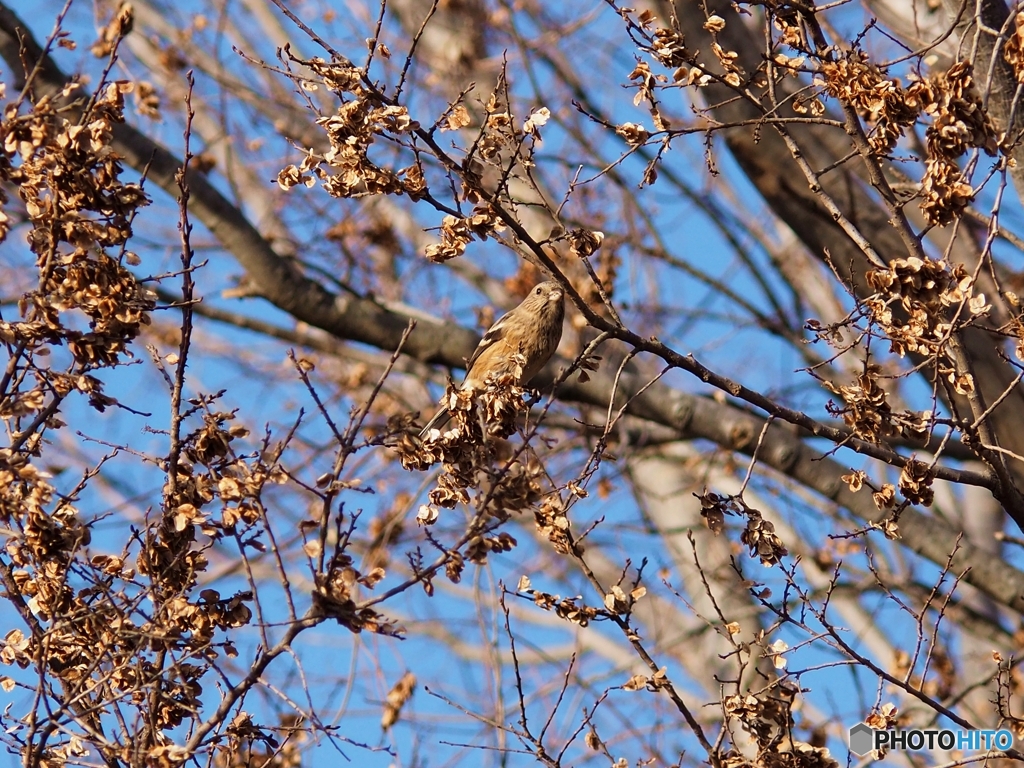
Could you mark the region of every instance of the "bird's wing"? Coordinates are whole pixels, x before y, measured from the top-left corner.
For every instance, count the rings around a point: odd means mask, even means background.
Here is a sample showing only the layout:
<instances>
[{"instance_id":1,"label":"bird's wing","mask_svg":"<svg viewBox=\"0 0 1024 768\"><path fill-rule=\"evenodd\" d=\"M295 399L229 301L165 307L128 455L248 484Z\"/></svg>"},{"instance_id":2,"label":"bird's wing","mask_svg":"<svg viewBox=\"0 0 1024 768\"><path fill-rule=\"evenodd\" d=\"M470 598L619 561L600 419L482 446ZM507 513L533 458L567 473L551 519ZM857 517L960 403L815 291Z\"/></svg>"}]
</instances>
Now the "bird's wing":
<instances>
[{"instance_id":1,"label":"bird's wing","mask_svg":"<svg viewBox=\"0 0 1024 768\"><path fill-rule=\"evenodd\" d=\"M481 340L466 365L467 379L475 362L485 350L491 347L506 336L506 321L515 310L511 310L503 315L501 318L490 327Z\"/></svg>"}]
</instances>

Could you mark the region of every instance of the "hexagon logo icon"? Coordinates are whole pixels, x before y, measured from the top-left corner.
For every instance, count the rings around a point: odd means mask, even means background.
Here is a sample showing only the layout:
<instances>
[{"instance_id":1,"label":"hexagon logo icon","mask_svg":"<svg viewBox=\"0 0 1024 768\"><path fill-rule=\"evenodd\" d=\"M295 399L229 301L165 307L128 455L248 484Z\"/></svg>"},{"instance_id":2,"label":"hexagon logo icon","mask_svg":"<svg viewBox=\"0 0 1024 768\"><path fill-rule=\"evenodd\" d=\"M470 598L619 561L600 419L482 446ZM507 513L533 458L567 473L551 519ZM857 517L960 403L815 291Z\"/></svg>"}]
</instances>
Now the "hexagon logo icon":
<instances>
[{"instance_id":1,"label":"hexagon logo icon","mask_svg":"<svg viewBox=\"0 0 1024 768\"><path fill-rule=\"evenodd\" d=\"M856 755L862 757L873 750L874 740L874 729L861 722L849 729L849 741L850 751Z\"/></svg>"}]
</instances>

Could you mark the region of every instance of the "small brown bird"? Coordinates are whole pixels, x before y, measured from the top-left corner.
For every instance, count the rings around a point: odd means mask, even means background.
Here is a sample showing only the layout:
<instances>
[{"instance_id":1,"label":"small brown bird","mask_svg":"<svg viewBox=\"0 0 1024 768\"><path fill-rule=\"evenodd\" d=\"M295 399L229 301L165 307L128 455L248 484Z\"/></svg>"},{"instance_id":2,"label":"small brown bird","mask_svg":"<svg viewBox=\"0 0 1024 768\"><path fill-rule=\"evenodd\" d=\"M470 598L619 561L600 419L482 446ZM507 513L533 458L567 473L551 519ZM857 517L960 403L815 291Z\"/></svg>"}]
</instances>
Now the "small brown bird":
<instances>
[{"instance_id":1,"label":"small brown bird","mask_svg":"<svg viewBox=\"0 0 1024 768\"><path fill-rule=\"evenodd\" d=\"M467 364L467 373L459 389L482 391L489 376L512 373L513 356L519 352L525 359L518 385L526 385L548 361L554 353L561 338L564 313L564 291L556 282L548 281L535 286L521 304L504 315L486 332ZM442 426L451 416L447 406L442 405L419 434L423 438L431 428Z\"/></svg>"}]
</instances>

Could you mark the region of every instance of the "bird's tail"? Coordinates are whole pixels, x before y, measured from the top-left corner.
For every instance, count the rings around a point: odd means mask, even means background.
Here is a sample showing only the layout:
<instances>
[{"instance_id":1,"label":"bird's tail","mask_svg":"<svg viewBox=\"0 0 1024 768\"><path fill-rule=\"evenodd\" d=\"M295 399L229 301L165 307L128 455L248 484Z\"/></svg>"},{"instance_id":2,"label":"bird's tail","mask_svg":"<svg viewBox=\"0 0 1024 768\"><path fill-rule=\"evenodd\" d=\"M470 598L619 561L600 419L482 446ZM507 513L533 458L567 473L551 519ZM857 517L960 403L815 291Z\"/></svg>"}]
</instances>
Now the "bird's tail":
<instances>
[{"instance_id":1,"label":"bird's tail","mask_svg":"<svg viewBox=\"0 0 1024 768\"><path fill-rule=\"evenodd\" d=\"M446 406L442 405L438 410L423 428L419 434L420 439L424 437L432 428L441 428L450 420L451 414L449 410Z\"/></svg>"}]
</instances>

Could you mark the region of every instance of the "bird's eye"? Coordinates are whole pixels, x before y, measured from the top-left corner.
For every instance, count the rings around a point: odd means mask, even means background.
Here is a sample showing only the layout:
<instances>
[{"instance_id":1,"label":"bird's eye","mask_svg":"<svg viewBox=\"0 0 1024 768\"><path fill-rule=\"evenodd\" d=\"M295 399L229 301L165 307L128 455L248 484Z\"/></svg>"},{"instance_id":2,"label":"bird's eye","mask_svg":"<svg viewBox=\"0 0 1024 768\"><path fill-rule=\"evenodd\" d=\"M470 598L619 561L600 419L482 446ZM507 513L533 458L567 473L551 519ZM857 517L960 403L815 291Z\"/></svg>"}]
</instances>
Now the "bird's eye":
<instances>
[{"instance_id":1,"label":"bird's eye","mask_svg":"<svg viewBox=\"0 0 1024 768\"><path fill-rule=\"evenodd\" d=\"M539 287L537 287L535 291L536 295L541 295L542 293L542 289Z\"/></svg>"}]
</instances>

